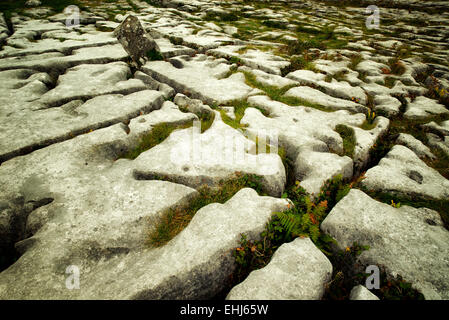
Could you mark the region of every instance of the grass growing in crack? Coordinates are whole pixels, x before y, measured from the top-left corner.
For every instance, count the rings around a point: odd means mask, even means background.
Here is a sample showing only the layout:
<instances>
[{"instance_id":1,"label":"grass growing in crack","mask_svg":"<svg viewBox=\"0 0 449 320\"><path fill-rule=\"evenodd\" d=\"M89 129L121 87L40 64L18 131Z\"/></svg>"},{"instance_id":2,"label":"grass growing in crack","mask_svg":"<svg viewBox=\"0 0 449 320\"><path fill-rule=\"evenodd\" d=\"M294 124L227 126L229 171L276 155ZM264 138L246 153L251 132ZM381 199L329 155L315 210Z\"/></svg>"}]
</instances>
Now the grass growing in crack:
<instances>
[{"instance_id":1,"label":"grass growing in crack","mask_svg":"<svg viewBox=\"0 0 449 320\"><path fill-rule=\"evenodd\" d=\"M282 197L291 199L294 205L285 212L275 214L267 225L265 229L261 234L261 240L257 241L248 241L246 235L242 235L240 247L236 248L233 253L237 264L237 269L230 280L231 285L235 285L245 279L251 271L262 268L268 264L272 256L277 248L284 243L292 241L295 237L310 237L313 242L327 255L331 255L329 248L334 241L332 238L321 232L319 226L335 204L348 193L352 184L344 184L340 175L328 181L327 181L321 190L320 194L313 200L300 185L298 181L288 187Z\"/></svg>"},{"instance_id":2,"label":"grass growing in crack","mask_svg":"<svg viewBox=\"0 0 449 320\"><path fill-rule=\"evenodd\" d=\"M290 89L298 85L288 85L280 88L275 86L271 86L265 85L259 82L254 75L248 72L244 72L246 83L250 86L262 90L270 99L292 106L302 106L309 107L320 110L326 112L332 112L336 111L331 109L315 103L313 103L303 99L289 96L284 96L285 93Z\"/></svg>"},{"instance_id":3,"label":"grass growing in crack","mask_svg":"<svg viewBox=\"0 0 449 320\"><path fill-rule=\"evenodd\" d=\"M353 156L354 151L356 143L355 135L353 129L347 126L340 124L336 126L335 131L340 134L343 140L343 145L344 155L348 156L352 158Z\"/></svg>"},{"instance_id":4,"label":"grass growing in crack","mask_svg":"<svg viewBox=\"0 0 449 320\"><path fill-rule=\"evenodd\" d=\"M163 59L163 55L162 57L161 53L154 49L147 51L147 53L146 54L150 61L164 60Z\"/></svg>"},{"instance_id":5,"label":"grass growing in crack","mask_svg":"<svg viewBox=\"0 0 449 320\"><path fill-rule=\"evenodd\" d=\"M246 99L241 99L243 100L236 100L232 101L227 105L234 107L234 109L235 119L230 118L225 112L224 110L220 110L220 113L222 117L223 122L236 129L241 129L247 126L241 124L240 122L244 115L246 109L250 107L258 109L264 116L268 116L268 112L263 109L259 107L255 106L249 104Z\"/></svg>"},{"instance_id":6,"label":"grass growing in crack","mask_svg":"<svg viewBox=\"0 0 449 320\"><path fill-rule=\"evenodd\" d=\"M395 83L397 80L396 78L390 77L386 77L385 80L384 86L385 86L391 89L392 88L394 87Z\"/></svg>"},{"instance_id":7,"label":"grass growing in crack","mask_svg":"<svg viewBox=\"0 0 449 320\"><path fill-rule=\"evenodd\" d=\"M360 284L364 285L368 274L358 271L365 269L361 267L356 259L366 250L370 250L369 246L362 245L355 243L350 247L348 247L344 250L338 251L330 257L333 267L333 271L332 280L326 286L325 293L323 297L324 300L348 300L353 287ZM401 276L393 277L387 275L384 268L380 265L380 284L379 289L371 289L372 293L376 295L381 300L423 300L424 296L410 286L411 284L403 280Z\"/></svg>"},{"instance_id":8,"label":"grass growing in crack","mask_svg":"<svg viewBox=\"0 0 449 320\"><path fill-rule=\"evenodd\" d=\"M374 199L387 204L396 203L400 203L402 207L405 205L417 208L423 207L433 209L439 213L444 224L444 227L449 230L449 200L429 200L414 196L407 197L390 193L374 191L367 188L363 186L356 186L367 194Z\"/></svg>"},{"instance_id":9,"label":"grass growing in crack","mask_svg":"<svg viewBox=\"0 0 449 320\"><path fill-rule=\"evenodd\" d=\"M363 59L361 55L359 54L353 54L350 58L350 63L347 67L355 71L359 63L362 62Z\"/></svg>"},{"instance_id":10,"label":"grass growing in crack","mask_svg":"<svg viewBox=\"0 0 449 320\"><path fill-rule=\"evenodd\" d=\"M199 195L191 200L189 204L172 209L165 212L156 226L151 232L148 237L148 241L149 245L159 247L167 243L183 230L187 226L198 210L211 203L223 203L227 201L236 193L243 188L248 187L252 188L262 195L264 195L262 191L261 177L256 175L250 175L237 172L234 178L220 182L217 188L212 188L208 186L203 186L198 189Z\"/></svg>"},{"instance_id":11,"label":"grass growing in crack","mask_svg":"<svg viewBox=\"0 0 449 320\"><path fill-rule=\"evenodd\" d=\"M276 86L272 86L266 85L263 84L258 81L257 80L256 76L249 72L243 72L245 76L245 80L248 85L252 87L257 88L263 91L273 100L280 101L280 100L285 93L287 91L293 87L298 86L296 85L288 85L280 88Z\"/></svg>"},{"instance_id":12,"label":"grass growing in crack","mask_svg":"<svg viewBox=\"0 0 449 320\"><path fill-rule=\"evenodd\" d=\"M232 12L207 12L206 16L205 16L204 20L209 21L221 21L230 22L239 20L239 16L236 13Z\"/></svg>"},{"instance_id":13,"label":"grass growing in crack","mask_svg":"<svg viewBox=\"0 0 449 320\"><path fill-rule=\"evenodd\" d=\"M308 58L308 54L303 56L294 56L290 58L290 63L287 67L282 68L281 73L282 76L286 76L289 73L298 70L302 70L302 69L311 71L318 72L318 71L312 61Z\"/></svg>"},{"instance_id":14,"label":"grass growing in crack","mask_svg":"<svg viewBox=\"0 0 449 320\"><path fill-rule=\"evenodd\" d=\"M136 158L142 153L150 149L164 141L174 130L180 129L184 129L192 126L192 124L190 123L180 125L178 124L162 123L154 126L150 132L142 137L139 142L137 146L125 153L118 158L126 158L132 160Z\"/></svg>"},{"instance_id":15,"label":"grass growing in crack","mask_svg":"<svg viewBox=\"0 0 449 320\"><path fill-rule=\"evenodd\" d=\"M388 63L391 73L397 75L402 75L405 71L405 65L399 60L400 59L396 57L388 60Z\"/></svg>"},{"instance_id":16,"label":"grass growing in crack","mask_svg":"<svg viewBox=\"0 0 449 320\"><path fill-rule=\"evenodd\" d=\"M201 133L202 133L209 129L213 123L213 122L215 118L215 113L213 112L202 111L200 112L196 112L194 113L199 119L201 123ZM180 111L185 113L192 112L190 111L189 111L188 107L179 107Z\"/></svg>"}]
</instances>

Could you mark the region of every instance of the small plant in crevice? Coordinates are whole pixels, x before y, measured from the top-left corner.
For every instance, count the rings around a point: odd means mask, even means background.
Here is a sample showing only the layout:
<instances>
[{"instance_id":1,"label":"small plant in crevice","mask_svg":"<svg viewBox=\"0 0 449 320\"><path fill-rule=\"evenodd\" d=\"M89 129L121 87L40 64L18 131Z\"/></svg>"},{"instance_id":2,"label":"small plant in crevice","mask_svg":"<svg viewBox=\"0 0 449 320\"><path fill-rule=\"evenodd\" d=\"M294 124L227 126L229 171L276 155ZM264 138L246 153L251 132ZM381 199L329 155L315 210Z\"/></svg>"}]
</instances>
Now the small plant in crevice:
<instances>
[{"instance_id":1,"label":"small plant in crevice","mask_svg":"<svg viewBox=\"0 0 449 320\"><path fill-rule=\"evenodd\" d=\"M362 283L366 275L363 273L357 272L358 268L357 259L360 254L365 250L369 250L369 246L354 243L351 247L347 247L343 250L335 250L333 254L328 257L333 265L333 269L332 280L326 285L323 300L344 300L349 298L350 291L354 286Z\"/></svg>"},{"instance_id":2,"label":"small plant in crevice","mask_svg":"<svg viewBox=\"0 0 449 320\"><path fill-rule=\"evenodd\" d=\"M417 196L411 196L407 197L395 194L384 192L374 191L367 188L361 185L354 185L358 188L364 192L377 201L385 203L397 208L405 206L409 206L417 208L425 207L436 211L440 214L444 227L449 230L449 200L432 200L421 198Z\"/></svg>"},{"instance_id":3,"label":"small plant in crevice","mask_svg":"<svg viewBox=\"0 0 449 320\"><path fill-rule=\"evenodd\" d=\"M289 73L298 70L308 70L316 72L318 72L318 71L312 61L312 60L308 54L304 54L303 56L295 55L290 58L290 64L287 66L281 69L281 76L285 76Z\"/></svg>"},{"instance_id":4,"label":"small plant in crevice","mask_svg":"<svg viewBox=\"0 0 449 320\"><path fill-rule=\"evenodd\" d=\"M380 269L380 289L371 289L372 293L376 295L380 300L414 300L412 301L420 300L424 300L424 296L417 290L412 287L412 284L404 280L401 275L397 275L396 277L388 276L384 268L382 266Z\"/></svg>"},{"instance_id":5,"label":"small plant in crevice","mask_svg":"<svg viewBox=\"0 0 449 320\"><path fill-rule=\"evenodd\" d=\"M245 78L245 82L250 86L262 90L270 99L281 102L288 105L293 106L302 106L314 108L326 112L334 112L335 110L326 107L300 98L289 96L283 95L290 89L298 85L289 85L280 88L275 86L264 85L258 81L254 75L248 72L244 72Z\"/></svg>"},{"instance_id":6,"label":"small plant in crevice","mask_svg":"<svg viewBox=\"0 0 449 320\"><path fill-rule=\"evenodd\" d=\"M221 180L217 186L213 187L206 184L197 189L199 194L191 200L188 204L167 210L157 222L154 227L150 232L148 236L148 244L151 246L159 247L165 244L172 239L184 229L189 223L197 211L208 204L215 203L223 203L227 201L241 189L247 187L252 188L257 191L260 195L265 195L262 183L262 177L251 174L244 174L240 172L236 172L234 176L228 180ZM153 177L159 180L171 180L166 177Z\"/></svg>"},{"instance_id":7,"label":"small plant in crevice","mask_svg":"<svg viewBox=\"0 0 449 320\"><path fill-rule=\"evenodd\" d=\"M233 286L245 279L248 274L252 271L266 266L277 248L284 243L289 242L298 237L310 237L317 247L327 255L331 255L329 248L334 241L331 237L321 232L319 226L326 216L337 202L349 192L351 184L343 184L341 175L327 181L315 199L312 199L308 193L301 187L298 181L286 189L281 198L288 198L294 203L288 210L280 213L275 213L260 236L260 240L256 241L251 241L243 234L240 246L233 251L233 254L236 259L237 267L231 280Z\"/></svg>"},{"instance_id":8,"label":"small plant in crevice","mask_svg":"<svg viewBox=\"0 0 449 320\"><path fill-rule=\"evenodd\" d=\"M139 142L136 146L120 156L118 158L125 158L133 160L139 156L143 152L148 150L164 141L174 130L180 129L184 129L192 126L191 122L183 124L177 124L163 123L155 125L149 133L140 138Z\"/></svg>"},{"instance_id":9,"label":"small plant in crevice","mask_svg":"<svg viewBox=\"0 0 449 320\"><path fill-rule=\"evenodd\" d=\"M201 123L201 133L205 132L212 125L215 118L215 113L213 112L209 112L202 110L203 111L195 112L191 112L193 113L198 117ZM185 113L190 112L188 106L178 106L180 111Z\"/></svg>"},{"instance_id":10,"label":"small plant in crevice","mask_svg":"<svg viewBox=\"0 0 449 320\"><path fill-rule=\"evenodd\" d=\"M352 158L353 156L354 151L356 143L354 129L345 125L340 124L336 126L335 131L340 134L343 140L343 154L348 156Z\"/></svg>"},{"instance_id":11,"label":"small plant in crevice","mask_svg":"<svg viewBox=\"0 0 449 320\"><path fill-rule=\"evenodd\" d=\"M146 54L150 62L151 61L164 60L164 59L161 53L154 49L147 51L147 53Z\"/></svg>"},{"instance_id":12,"label":"small plant in crevice","mask_svg":"<svg viewBox=\"0 0 449 320\"><path fill-rule=\"evenodd\" d=\"M388 64L390 69L390 73L397 75L402 75L405 71L405 66L403 62L402 62L397 58L392 58L388 60Z\"/></svg>"},{"instance_id":13,"label":"small plant in crevice","mask_svg":"<svg viewBox=\"0 0 449 320\"><path fill-rule=\"evenodd\" d=\"M233 119L226 114L224 110L220 110L220 112L223 122L232 127L236 129L242 129L246 127L246 125L242 125L240 122L244 115L246 109L251 107L259 110L264 116L268 116L269 114L267 111L257 106L250 105L245 98L240 100L234 100L228 103L227 102L227 106L233 106L234 110L235 119Z\"/></svg>"},{"instance_id":14,"label":"small plant in crevice","mask_svg":"<svg viewBox=\"0 0 449 320\"><path fill-rule=\"evenodd\" d=\"M394 200L391 200L391 206L395 208L400 208L401 204L400 202L395 203Z\"/></svg>"},{"instance_id":15,"label":"small plant in crevice","mask_svg":"<svg viewBox=\"0 0 449 320\"><path fill-rule=\"evenodd\" d=\"M449 92L447 89L443 88L440 82L435 76L431 75L430 74L430 78L427 84L428 92L424 95L429 98L438 100L438 102L446 106L446 108L449 108Z\"/></svg>"},{"instance_id":16,"label":"small plant in crevice","mask_svg":"<svg viewBox=\"0 0 449 320\"><path fill-rule=\"evenodd\" d=\"M350 64L348 66L349 69L356 71L356 67L360 64L359 63L363 61L363 59L361 55L359 54L353 54L350 58Z\"/></svg>"}]
</instances>

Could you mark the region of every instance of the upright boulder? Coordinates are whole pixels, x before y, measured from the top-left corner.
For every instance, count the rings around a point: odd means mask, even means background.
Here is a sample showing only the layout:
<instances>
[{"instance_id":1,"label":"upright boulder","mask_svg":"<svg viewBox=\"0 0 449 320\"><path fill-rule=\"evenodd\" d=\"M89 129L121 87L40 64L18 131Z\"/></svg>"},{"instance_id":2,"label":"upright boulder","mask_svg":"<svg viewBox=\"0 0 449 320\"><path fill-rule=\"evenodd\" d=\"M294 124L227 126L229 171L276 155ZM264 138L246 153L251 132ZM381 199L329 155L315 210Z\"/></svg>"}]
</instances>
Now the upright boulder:
<instances>
[{"instance_id":1,"label":"upright boulder","mask_svg":"<svg viewBox=\"0 0 449 320\"><path fill-rule=\"evenodd\" d=\"M138 68L151 58L162 57L161 52L159 47L152 37L145 31L137 17L130 15L114 30L114 35L118 40Z\"/></svg>"}]
</instances>

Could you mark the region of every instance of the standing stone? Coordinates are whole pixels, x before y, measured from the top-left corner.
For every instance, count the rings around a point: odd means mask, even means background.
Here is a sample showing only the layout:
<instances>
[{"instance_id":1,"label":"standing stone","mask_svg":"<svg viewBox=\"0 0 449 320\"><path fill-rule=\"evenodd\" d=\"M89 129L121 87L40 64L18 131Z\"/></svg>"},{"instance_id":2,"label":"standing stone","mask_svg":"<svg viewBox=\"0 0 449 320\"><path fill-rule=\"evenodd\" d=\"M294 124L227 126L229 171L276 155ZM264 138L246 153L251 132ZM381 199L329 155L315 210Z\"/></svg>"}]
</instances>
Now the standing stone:
<instances>
[{"instance_id":1,"label":"standing stone","mask_svg":"<svg viewBox=\"0 0 449 320\"><path fill-rule=\"evenodd\" d=\"M161 56L160 49L156 42L154 40L143 28L137 17L130 15L114 30L114 35L118 40L129 55L138 68L145 63L145 61L149 60L149 55L156 56Z\"/></svg>"}]
</instances>

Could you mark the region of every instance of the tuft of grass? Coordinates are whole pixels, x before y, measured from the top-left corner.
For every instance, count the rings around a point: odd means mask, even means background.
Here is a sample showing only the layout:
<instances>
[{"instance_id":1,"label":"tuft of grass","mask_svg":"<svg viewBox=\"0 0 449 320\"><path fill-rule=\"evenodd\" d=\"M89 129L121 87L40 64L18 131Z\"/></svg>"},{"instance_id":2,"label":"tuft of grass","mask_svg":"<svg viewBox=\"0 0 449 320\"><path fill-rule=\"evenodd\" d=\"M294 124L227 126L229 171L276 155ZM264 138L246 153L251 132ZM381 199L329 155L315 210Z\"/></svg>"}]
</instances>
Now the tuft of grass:
<instances>
[{"instance_id":1,"label":"tuft of grass","mask_svg":"<svg viewBox=\"0 0 449 320\"><path fill-rule=\"evenodd\" d=\"M291 106L302 106L314 108L326 112L334 112L335 110L330 109L318 104L312 103L306 100L294 97L288 97L284 95L287 91L297 85L288 85L280 88L275 86L268 86L261 83L257 81L256 77L252 74L248 72L243 72L245 76L246 82L249 86L262 90L269 97L273 100L278 101Z\"/></svg>"},{"instance_id":2,"label":"tuft of grass","mask_svg":"<svg viewBox=\"0 0 449 320\"><path fill-rule=\"evenodd\" d=\"M396 78L392 77L386 77L385 80L384 86L385 86L391 89L392 88L394 87L395 83L397 80Z\"/></svg>"},{"instance_id":3,"label":"tuft of grass","mask_svg":"<svg viewBox=\"0 0 449 320\"><path fill-rule=\"evenodd\" d=\"M209 21L221 21L230 22L239 20L239 16L236 13L232 12L226 12L222 13L214 12L207 12L206 16L205 16L204 20Z\"/></svg>"},{"instance_id":4,"label":"tuft of grass","mask_svg":"<svg viewBox=\"0 0 449 320\"><path fill-rule=\"evenodd\" d=\"M290 58L290 65L289 65L281 70L281 76L285 76L289 73L298 70L302 70L302 69L306 70L310 70L315 72L319 72L318 71L313 63L309 60L308 55L303 55L305 56L294 56Z\"/></svg>"},{"instance_id":5,"label":"tuft of grass","mask_svg":"<svg viewBox=\"0 0 449 320\"><path fill-rule=\"evenodd\" d=\"M236 172L234 177L228 180L220 182L217 188L212 188L205 185L197 189L199 195L191 200L189 204L171 209L164 213L154 229L148 234L148 244L151 246L160 247L167 243L183 230L187 226L198 210L211 203L223 203L229 200L236 193L243 188L248 187L252 188L262 195L265 195L262 190L261 176L244 174Z\"/></svg>"},{"instance_id":6,"label":"tuft of grass","mask_svg":"<svg viewBox=\"0 0 449 320\"><path fill-rule=\"evenodd\" d=\"M146 53L146 54L150 61L163 60L163 57L161 53L154 49L150 50Z\"/></svg>"},{"instance_id":7,"label":"tuft of grass","mask_svg":"<svg viewBox=\"0 0 449 320\"><path fill-rule=\"evenodd\" d=\"M343 143L344 155L348 156L352 158L354 153L356 142L355 136L353 128L351 128L345 125L340 124L336 126L335 131L340 134L343 140Z\"/></svg>"},{"instance_id":8,"label":"tuft of grass","mask_svg":"<svg viewBox=\"0 0 449 320\"><path fill-rule=\"evenodd\" d=\"M150 132L142 137L139 142L137 146L127 152L118 158L124 158L132 160L136 158L142 153L150 149L164 141L174 130L180 129L184 129L192 126L192 123L180 124L161 123L154 126Z\"/></svg>"},{"instance_id":9,"label":"tuft of grass","mask_svg":"<svg viewBox=\"0 0 449 320\"><path fill-rule=\"evenodd\" d=\"M350 63L348 67L353 70L355 71L357 66L363 59L361 55L359 54L355 54L350 57Z\"/></svg>"},{"instance_id":10,"label":"tuft of grass","mask_svg":"<svg viewBox=\"0 0 449 320\"><path fill-rule=\"evenodd\" d=\"M244 115L246 109L250 107L255 108L262 112L263 115L268 116L268 115L267 111L259 107L250 105L246 99L236 100L232 101L227 105L234 107L235 120L231 118L225 114L224 110L220 110L220 113L222 117L223 122L236 129L241 129L246 127L247 126L241 124L240 122Z\"/></svg>"},{"instance_id":11,"label":"tuft of grass","mask_svg":"<svg viewBox=\"0 0 449 320\"><path fill-rule=\"evenodd\" d=\"M305 40L299 39L296 41L292 41L287 44L283 47L283 51L287 53L289 55L299 55L312 48L316 48L321 50L325 50L326 46L324 42L316 39L314 38L310 38L312 39Z\"/></svg>"},{"instance_id":12,"label":"tuft of grass","mask_svg":"<svg viewBox=\"0 0 449 320\"><path fill-rule=\"evenodd\" d=\"M397 75L402 75L405 71L405 65L399 60L400 59L396 57L388 60L388 63L391 73Z\"/></svg>"},{"instance_id":13,"label":"tuft of grass","mask_svg":"<svg viewBox=\"0 0 449 320\"><path fill-rule=\"evenodd\" d=\"M317 198L314 201L300 185L298 180L288 187L281 198L288 198L295 204L286 211L274 215L260 236L261 240L257 241L248 241L246 236L242 235L240 246L234 250L233 255L236 260L237 268L231 280L231 287L245 279L248 275L252 271L266 266L277 248L284 243L289 242L298 237L310 237L313 242L327 255L331 255L329 248L331 244L335 242L332 238L321 232L319 225L325 218L337 201L347 194L352 186L352 184L343 184L340 175L326 182Z\"/></svg>"},{"instance_id":14,"label":"tuft of grass","mask_svg":"<svg viewBox=\"0 0 449 320\"><path fill-rule=\"evenodd\" d=\"M233 64L237 64L238 66L242 66L243 64L242 60L239 57L233 56L229 58L229 62Z\"/></svg>"}]
</instances>

